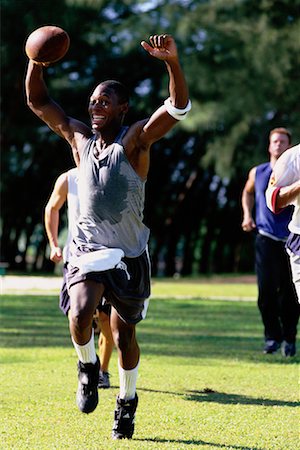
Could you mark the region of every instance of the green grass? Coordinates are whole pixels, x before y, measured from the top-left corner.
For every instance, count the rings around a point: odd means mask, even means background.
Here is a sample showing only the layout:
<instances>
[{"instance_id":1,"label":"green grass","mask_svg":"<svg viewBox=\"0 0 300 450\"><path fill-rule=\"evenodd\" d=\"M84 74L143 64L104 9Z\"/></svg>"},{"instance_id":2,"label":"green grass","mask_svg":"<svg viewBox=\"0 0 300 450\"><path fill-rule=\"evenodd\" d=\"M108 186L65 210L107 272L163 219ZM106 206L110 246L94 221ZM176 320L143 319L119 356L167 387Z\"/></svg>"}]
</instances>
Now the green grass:
<instances>
[{"instance_id":1,"label":"green grass","mask_svg":"<svg viewBox=\"0 0 300 450\"><path fill-rule=\"evenodd\" d=\"M187 280L183 279L175 280L157 279L153 280L152 285L152 295L160 297L182 296L202 298L212 297L229 298L242 298L244 297L249 299L250 297L257 298L257 288L256 284L243 284L238 281L233 283L226 282L226 277L222 283L219 279L212 279L209 283L207 278L203 279Z\"/></svg>"},{"instance_id":2,"label":"green grass","mask_svg":"<svg viewBox=\"0 0 300 450\"><path fill-rule=\"evenodd\" d=\"M279 355L262 355L262 327L255 301L198 300L195 290L191 290L186 299L170 297L151 300L147 318L137 329L142 354L138 382L139 404L136 420L136 431L132 441L113 442L110 437L115 399L118 389L117 360L115 351L110 366L112 389L100 391L99 404L95 412L89 415L80 414L75 404L76 381L76 356L71 344L66 320L57 308L58 298L54 295L3 295L1 299L1 439L1 448L26 450L71 449L85 450L114 449L174 449L295 450L299 448L298 357L286 360ZM183 296L177 282L171 288L163 283L162 287ZM249 296L249 286L244 285L237 295ZM159 290L156 282L155 293L157 297L167 295ZM216 296L216 286L211 286L211 296Z\"/></svg>"}]
</instances>

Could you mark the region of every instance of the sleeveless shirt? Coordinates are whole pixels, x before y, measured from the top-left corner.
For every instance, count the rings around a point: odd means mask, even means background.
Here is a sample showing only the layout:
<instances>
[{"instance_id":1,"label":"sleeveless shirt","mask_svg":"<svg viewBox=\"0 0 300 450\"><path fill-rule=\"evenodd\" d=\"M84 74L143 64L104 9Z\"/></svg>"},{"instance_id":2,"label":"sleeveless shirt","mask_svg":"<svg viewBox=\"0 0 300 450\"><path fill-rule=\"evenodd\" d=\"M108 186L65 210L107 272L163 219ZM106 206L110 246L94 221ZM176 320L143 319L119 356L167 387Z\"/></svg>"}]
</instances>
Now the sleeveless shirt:
<instances>
[{"instance_id":1,"label":"sleeveless shirt","mask_svg":"<svg viewBox=\"0 0 300 450\"><path fill-rule=\"evenodd\" d=\"M272 213L268 207L266 201L265 194L272 171L270 163L269 162L257 166L255 178L255 196L256 218L256 226L259 233L267 236L275 240L285 240L289 234L288 225L291 219L292 211L292 207L288 207L278 214Z\"/></svg>"},{"instance_id":2,"label":"sleeveless shirt","mask_svg":"<svg viewBox=\"0 0 300 450\"><path fill-rule=\"evenodd\" d=\"M80 216L77 222L72 251L77 255L84 251L92 251L104 248L119 248L123 250L126 257L138 257L145 251L149 237L149 230L143 222L143 216L145 193L145 182L137 174L127 159L122 143L122 138L129 127L122 127L121 132L114 142L102 151L97 159L94 154L96 143L95 136L89 139L82 153L80 161L78 191L80 208Z\"/></svg>"}]
</instances>

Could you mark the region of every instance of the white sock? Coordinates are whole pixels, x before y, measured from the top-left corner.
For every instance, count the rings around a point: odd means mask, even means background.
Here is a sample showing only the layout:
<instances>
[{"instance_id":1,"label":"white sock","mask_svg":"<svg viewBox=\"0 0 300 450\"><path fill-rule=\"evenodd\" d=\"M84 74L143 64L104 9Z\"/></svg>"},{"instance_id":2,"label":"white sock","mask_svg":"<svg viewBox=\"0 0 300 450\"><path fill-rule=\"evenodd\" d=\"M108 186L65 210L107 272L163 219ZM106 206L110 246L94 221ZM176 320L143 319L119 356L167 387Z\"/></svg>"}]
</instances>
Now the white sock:
<instances>
[{"instance_id":1,"label":"white sock","mask_svg":"<svg viewBox=\"0 0 300 450\"><path fill-rule=\"evenodd\" d=\"M119 375L120 387L120 393L119 395L120 399L129 400L135 398L137 378L138 376L138 372L139 362L137 365L134 369L128 370L123 369L120 365L119 360L118 362Z\"/></svg>"},{"instance_id":2,"label":"white sock","mask_svg":"<svg viewBox=\"0 0 300 450\"><path fill-rule=\"evenodd\" d=\"M95 364L97 360L97 359L94 342L94 331L92 328L92 332L91 337L89 342L83 345L80 345L76 343L72 336L72 341L75 349L77 353L79 360L83 363L90 363Z\"/></svg>"}]
</instances>

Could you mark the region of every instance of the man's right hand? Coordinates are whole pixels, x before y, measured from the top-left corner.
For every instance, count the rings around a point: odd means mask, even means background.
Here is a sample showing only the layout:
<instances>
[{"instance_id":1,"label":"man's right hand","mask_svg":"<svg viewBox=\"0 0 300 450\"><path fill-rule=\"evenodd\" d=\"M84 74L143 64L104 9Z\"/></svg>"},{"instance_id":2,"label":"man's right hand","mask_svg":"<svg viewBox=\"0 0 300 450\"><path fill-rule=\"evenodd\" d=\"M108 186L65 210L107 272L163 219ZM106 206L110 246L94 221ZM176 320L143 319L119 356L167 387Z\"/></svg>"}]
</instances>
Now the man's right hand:
<instances>
[{"instance_id":1,"label":"man's right hand","mask_svg":"<svg viewBox=\"0 0 300 450\"><path fill-rule=\"evenodd\" d=\"M60 247L52 247L50 253L50 260L56 263L60 262L62 259L62 251Z\"/></svg>"},{"instance_id":2,"label":"man's right hand","mask_svg":"<svg viewBox=\"0 0 300 450\"><path fill-rule=\"evenodd\" d=\"M244 218L244 219L241 226L242 226L243 231L249 232L254 230L256 227L256 225L252 217L248 217L250 218Z\"/></svg>"}]
</instances>

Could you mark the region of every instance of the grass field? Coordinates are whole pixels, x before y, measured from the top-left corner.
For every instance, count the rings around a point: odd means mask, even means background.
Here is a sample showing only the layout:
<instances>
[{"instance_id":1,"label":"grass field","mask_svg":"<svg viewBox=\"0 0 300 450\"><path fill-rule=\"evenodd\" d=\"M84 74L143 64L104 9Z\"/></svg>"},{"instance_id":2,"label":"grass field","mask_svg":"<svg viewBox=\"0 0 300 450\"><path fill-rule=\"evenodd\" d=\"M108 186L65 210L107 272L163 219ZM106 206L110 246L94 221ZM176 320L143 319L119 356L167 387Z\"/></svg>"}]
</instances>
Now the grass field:
<instances>
[{"instance_id":1,"label":"grass field","mask_svg":"<svg viewBox=\"0 0 300 450\"><path fill-rule=\"evenodd\" d=\"M112 389L100 391L99 404L95 412L89 415L80 414L75 404L76 380L76 357L71 344L66 321L57 308L57 295L49 294L2 295L1 302L1 449L59 449L97 450L104 449L183 449L299 450L299 358L285 359L280 355L262 355L262 327L255 301L211 300L206 298L230 297L247 298L256 295L255 286L247 285L211 284L205 285L205 296L199 293L199 283L159 282L153 284L153 295L146 320L138 326L138 335L142 354L138 383L139 405L136 418L136 431L132 440L113 442L110 437L115 399L118 389L117 361L115 351L110 366Z\"/></svg>"}]
</instances>

